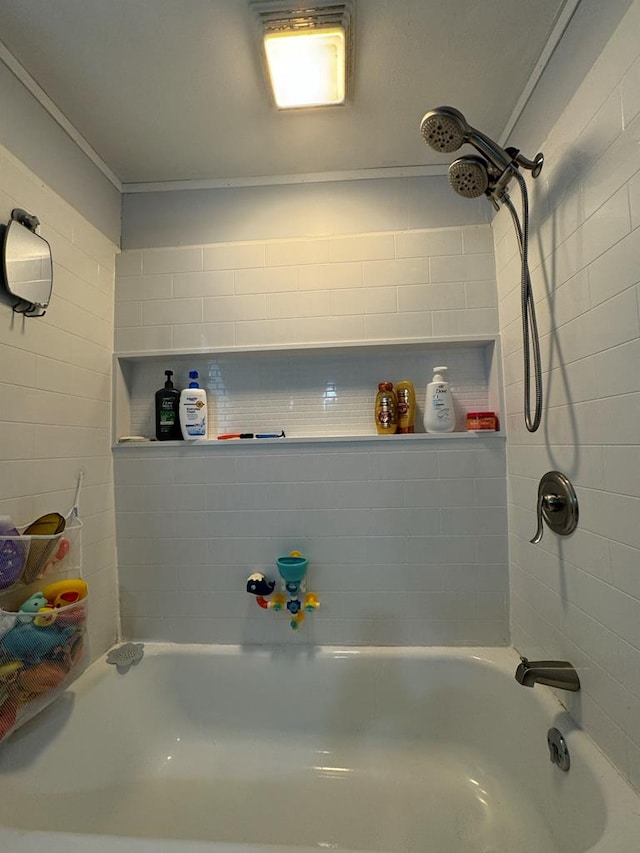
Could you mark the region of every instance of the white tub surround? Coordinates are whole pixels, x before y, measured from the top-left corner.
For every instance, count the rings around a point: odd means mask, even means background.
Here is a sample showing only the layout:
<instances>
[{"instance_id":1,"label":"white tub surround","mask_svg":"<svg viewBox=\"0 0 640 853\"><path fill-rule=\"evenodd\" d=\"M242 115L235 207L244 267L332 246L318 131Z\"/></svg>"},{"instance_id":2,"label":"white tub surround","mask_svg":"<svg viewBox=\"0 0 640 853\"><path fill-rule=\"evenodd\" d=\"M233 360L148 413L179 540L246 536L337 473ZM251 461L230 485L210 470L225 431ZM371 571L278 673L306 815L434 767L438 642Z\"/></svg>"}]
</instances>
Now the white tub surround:
<instances>
[{"instance_id":1,"label":"white tub surround","mask_svg":"<svg viewBox=\"0 0 640 853\"><path fill-rule=\"evenodd\" d=\"M511 624L513 644L529 657L568 659L586 669L581 693L566 702L572 713L633 784L640 788L640 525L640 462L638 420L640 413L640 323L638 314L640 245L640 190L638 148L640 129L640 52L636 35L640 27L640 2L635 2L546 139L518 139L520 145L545 152L545 166L532 191L531 270L541 336L545 408L542 426L536 434L527 434L522 421L522 365L518 251L508 211L502 211L494 220L507 412L510 545ZM571 478L581 508L578 530L566 540L547 533L538 547L528 544L536 528L535 511L538 482L544 473L555 468Z\"/></svg>"},{"instance_id":2,"label":"white tub surround","mask_svg":"<svg viewBox=\"0 0 640 853\"><path fill-rule=\"evenodd\" d=\"M249 651L231 647L148 646L143 660L123 676L102 660L94 665L68 695L20 730L0 752L0 847L9 853L80 851L249 851L333 848L364 851L455 851L459 853L628 853L636 848L640 825L640 801L564 711L547 687L523 688L512 678L518 659L512 649L471 649L466 652L437 649L300 649L272 647ZM568 741L573 766L566 774L550 763L545 733L556 725Z\"/></svg>"}]
</instances>

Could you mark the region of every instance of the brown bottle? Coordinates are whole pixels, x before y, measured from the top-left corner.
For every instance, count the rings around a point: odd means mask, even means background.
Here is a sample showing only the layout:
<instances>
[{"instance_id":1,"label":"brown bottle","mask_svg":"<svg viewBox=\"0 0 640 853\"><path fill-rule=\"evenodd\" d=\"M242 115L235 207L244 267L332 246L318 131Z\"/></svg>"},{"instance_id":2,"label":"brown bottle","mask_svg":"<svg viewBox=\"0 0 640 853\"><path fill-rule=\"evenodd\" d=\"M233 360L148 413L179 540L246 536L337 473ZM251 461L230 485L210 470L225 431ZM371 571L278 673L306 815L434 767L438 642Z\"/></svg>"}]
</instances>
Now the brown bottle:
<instances>
[{"instance_id":1,"label":"brown bottle","mask_svg":"<svg viewBox=\"0 0 640 853\"><path fill-rule=\"evenodd\" d=\"M375 421L377 433L381 435L388 435L395 434L397 427L397 403L392 382L381 382L378 386L378 391L375 403Z\"/></svg>"},{"instance_id":2,"label":"brown bottle","mask_svg":"<svg viewBox=\"0 0 640 853\"><path fill-rule=\"evenodd\" d=\"M397 419L398 424L397 433L408 434L414 433L416 402L415 390L411 381L404 380L397 383L395 390L397 401L397 410L398 414Z\"/></svg>"}]
</instances>

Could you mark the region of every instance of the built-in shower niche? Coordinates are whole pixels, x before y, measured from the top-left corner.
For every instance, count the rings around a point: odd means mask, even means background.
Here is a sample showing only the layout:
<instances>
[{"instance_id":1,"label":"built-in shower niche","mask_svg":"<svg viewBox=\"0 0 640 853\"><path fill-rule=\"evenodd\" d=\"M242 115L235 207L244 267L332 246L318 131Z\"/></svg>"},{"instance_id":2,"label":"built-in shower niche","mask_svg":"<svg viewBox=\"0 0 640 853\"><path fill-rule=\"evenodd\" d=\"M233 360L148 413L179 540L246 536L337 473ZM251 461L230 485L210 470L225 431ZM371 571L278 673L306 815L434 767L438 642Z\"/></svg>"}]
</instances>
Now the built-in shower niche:
<instances>
[{"instance_id":1,"label":"built-in shower niche","mask_svg":"<svg viewBox=\"0 0 640 853\"><path fill-rule=\"evenodd\" d=\"M174 370L173 384L180 389L188 385L188 371L196 369L207 394L209 417L208 440L216 441L218 435L230 433L286 433L287 439L376 439L381 441L429 438L422 425L425 390L436 365L447 365L456 412L456 432L435 437L475 437L466 431L466 411L503 411L501 369L498 336L480 338L437 339L329 345L296 346L267 349L222 349L215 351L119 354L114 355L113 441L115 445L122 436L154 437L154 393L164 385L164 370ZM418 404L414 436L376 436L373 414L377 385L382 380L397 382L406 378L414 383Z\"/></svg>"}]
</instances>

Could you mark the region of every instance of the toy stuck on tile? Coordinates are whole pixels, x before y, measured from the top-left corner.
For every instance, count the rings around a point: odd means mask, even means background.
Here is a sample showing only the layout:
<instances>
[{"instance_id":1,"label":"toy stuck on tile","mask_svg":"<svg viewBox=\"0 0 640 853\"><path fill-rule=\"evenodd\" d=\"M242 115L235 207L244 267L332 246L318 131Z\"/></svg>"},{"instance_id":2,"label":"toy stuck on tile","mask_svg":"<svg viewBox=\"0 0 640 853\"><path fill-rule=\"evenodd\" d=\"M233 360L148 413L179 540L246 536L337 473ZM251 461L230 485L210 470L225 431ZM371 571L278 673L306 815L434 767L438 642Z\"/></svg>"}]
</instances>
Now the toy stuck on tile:
<instances>
[{"instance_id":1,"label":"toy stuck on tile","mask_svg":"<svg viewBox=\"0 0 640 853\"><path fill-rule=\"evenodd\" d=\"M311 612L319 607L319 600L317 594L312 592L306 592L306 577L308 566L308 560L298 551L291 551L288 556L278 558L276 562L281 579L280 588L276 593L276 581L266 578L264 574L256 572L248 576L246 588L248 592L256 596L257 604L263 609L268 609L277 612L285 609L290 615L290 627L296 630L302 622L306 612Z\"/></svg>"}]
</instances>

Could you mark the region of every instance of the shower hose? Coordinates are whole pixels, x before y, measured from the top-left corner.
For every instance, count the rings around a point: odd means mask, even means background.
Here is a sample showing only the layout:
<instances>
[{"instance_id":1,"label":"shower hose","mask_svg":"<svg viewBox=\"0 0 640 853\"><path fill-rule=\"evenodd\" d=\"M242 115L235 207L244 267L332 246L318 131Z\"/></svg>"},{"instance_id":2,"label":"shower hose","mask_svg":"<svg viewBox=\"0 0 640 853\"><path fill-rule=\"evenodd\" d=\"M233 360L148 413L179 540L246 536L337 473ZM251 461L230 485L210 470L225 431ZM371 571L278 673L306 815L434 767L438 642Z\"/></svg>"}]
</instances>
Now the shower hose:
<instances>
[{"instance_id":1,"label":"shower hose","mask_svg":"<svg viewBox=\"0 0 640 853\"><path fill-rule=\"evenodd\" d=\"M526 428L530 433L538 430L542 415L542 376L539 338L528 261L528 242L529 220L528 194L525 180L517 168L512 168L514 175L518 181L522 197L523 221L521 225L517 212L506 190L501 199L510 211L517 235L521 259L521 291L524 379L524 416ZM531 364L533 356L533 377L535 389L535 410L532 418L531 407Z\"/></svg>"}]
</instances>

